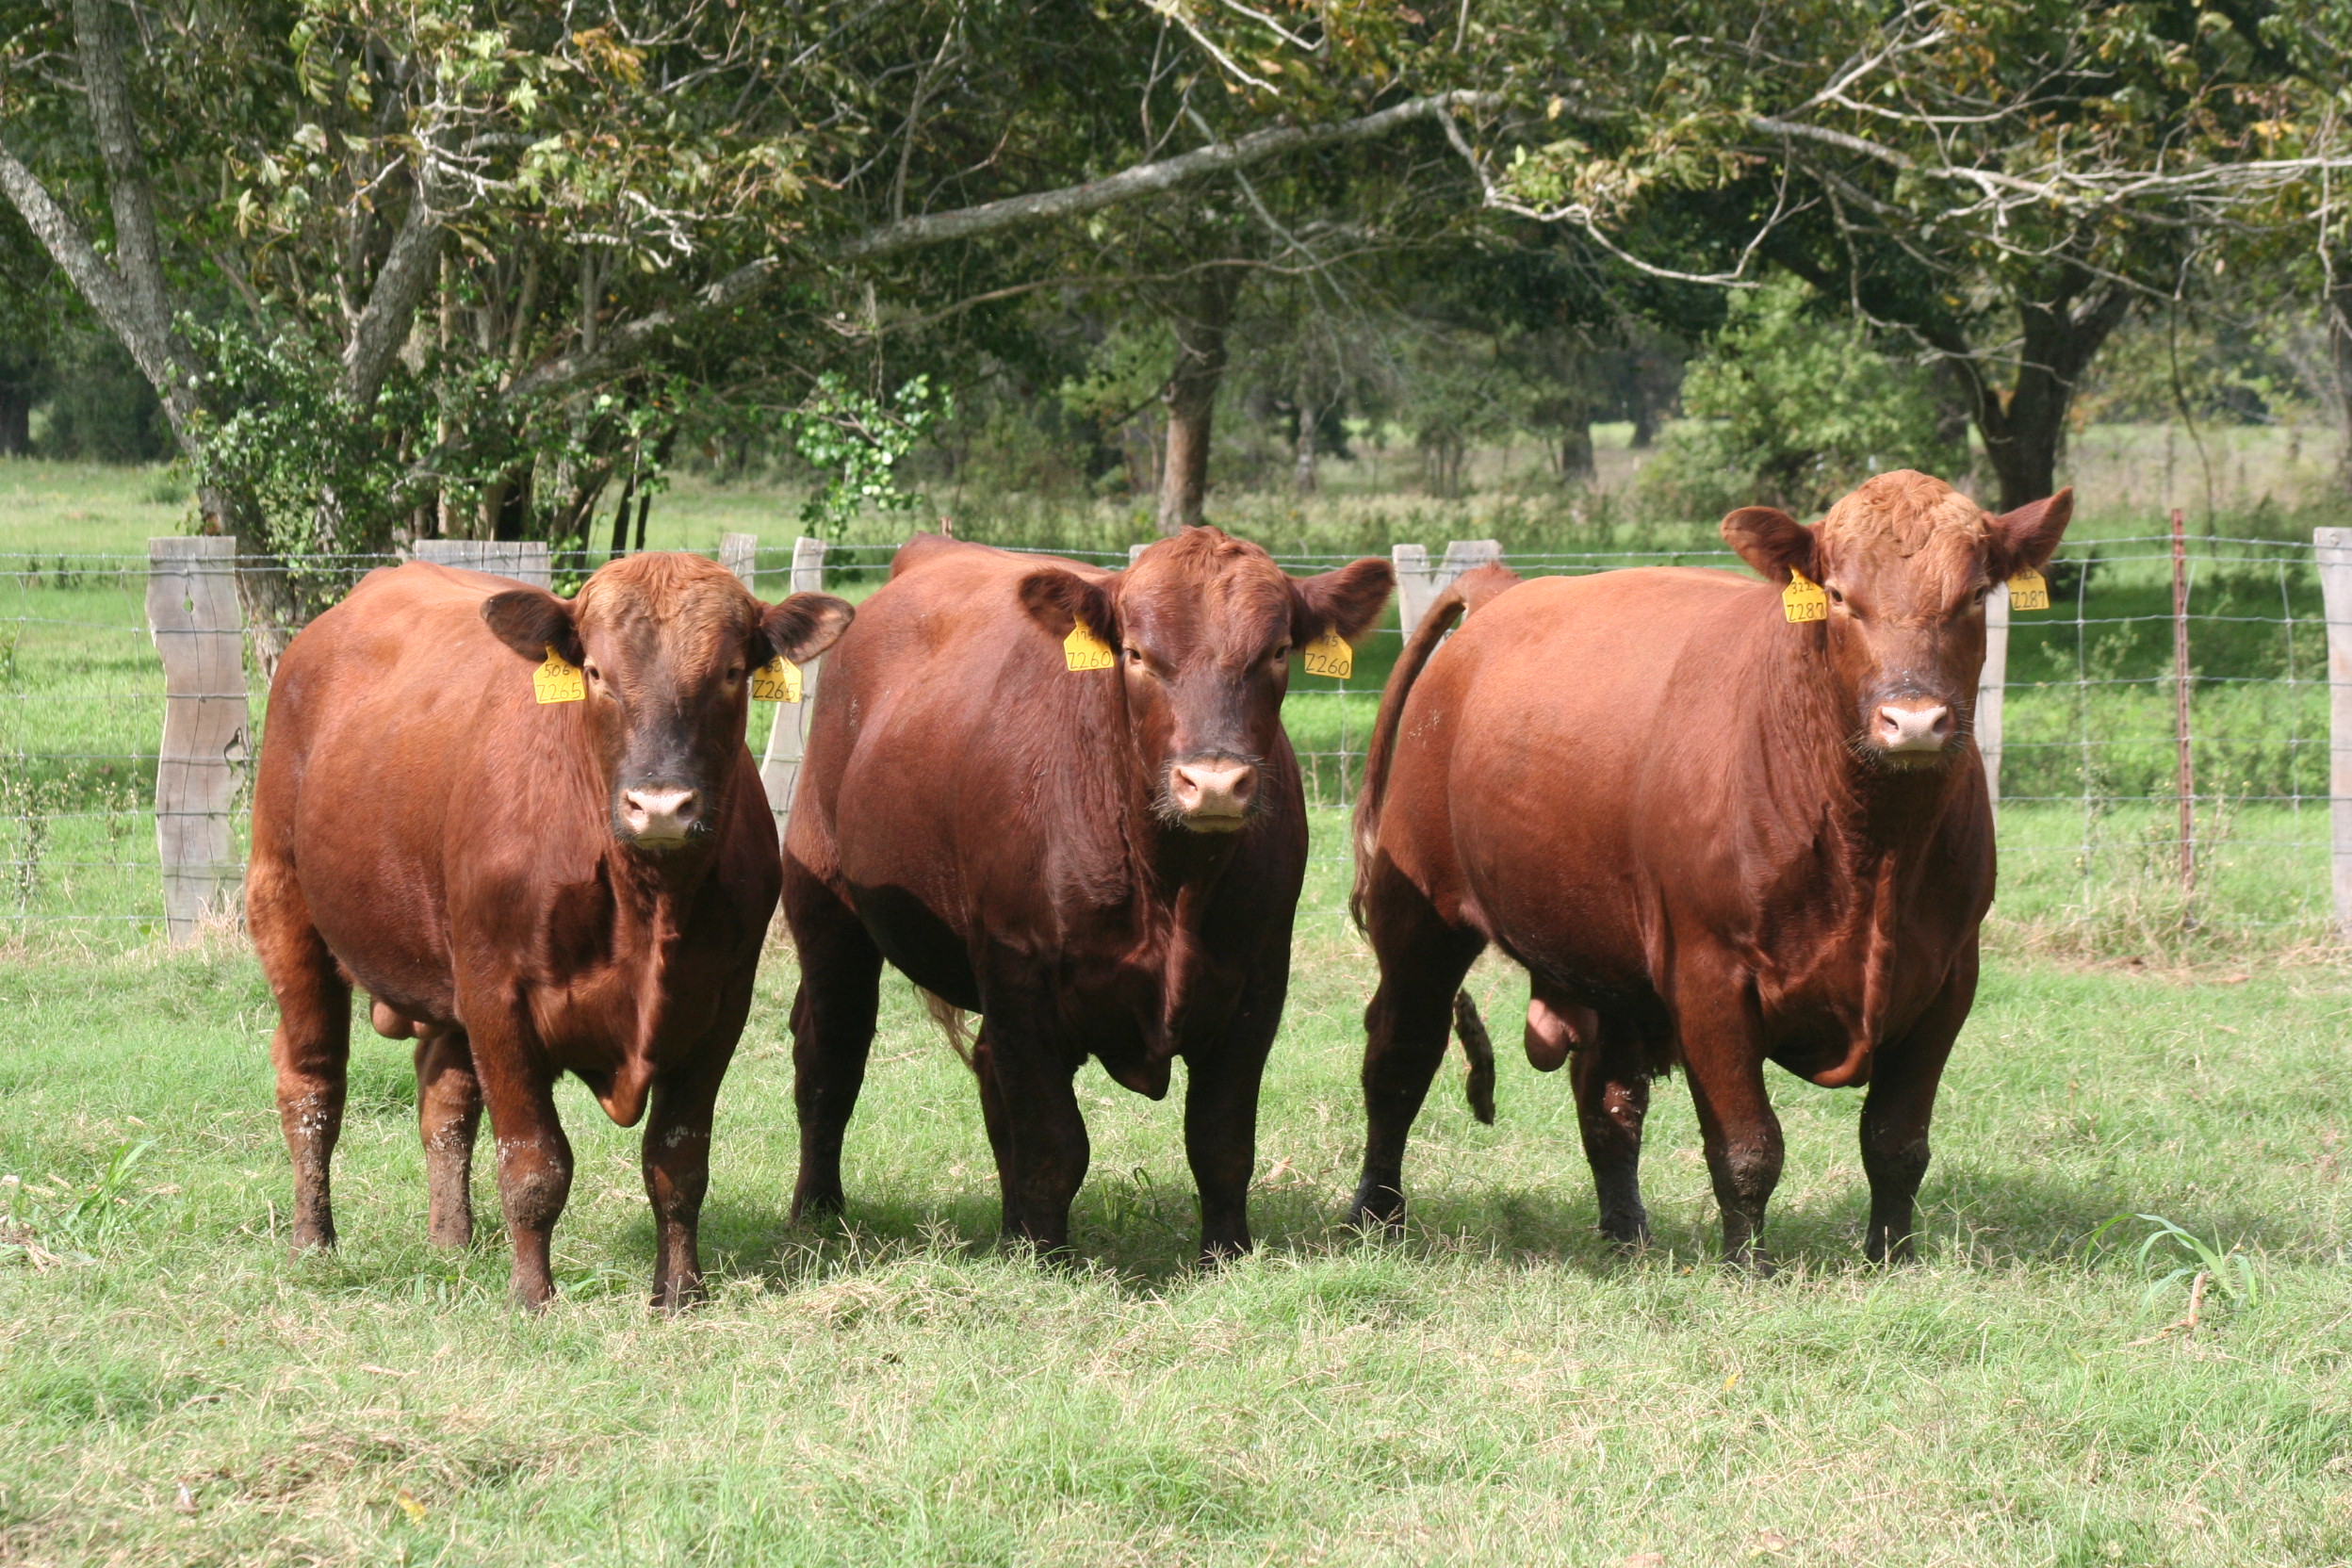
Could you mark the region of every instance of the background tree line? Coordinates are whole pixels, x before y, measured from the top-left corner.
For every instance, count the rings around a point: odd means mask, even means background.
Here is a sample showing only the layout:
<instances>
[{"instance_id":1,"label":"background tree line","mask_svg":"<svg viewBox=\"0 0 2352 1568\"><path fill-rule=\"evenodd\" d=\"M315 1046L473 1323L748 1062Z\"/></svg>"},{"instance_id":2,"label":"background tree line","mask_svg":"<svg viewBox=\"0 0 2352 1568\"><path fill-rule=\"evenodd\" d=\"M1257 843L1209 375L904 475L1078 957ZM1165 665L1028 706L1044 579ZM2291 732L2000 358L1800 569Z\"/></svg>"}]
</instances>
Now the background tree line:
<instances>
[{"instance_id":1,"label":"background tree line","mask_svg":"<svg viewBox=\"0 0 2352 1568\"><path fill-rule=\"evenodd\" d=\"M795 464L817 488L808 521L826 528L941 479L1129 497L1165 531L1213 514L1211 454L1238 454L1259 483L1314 491L1331 454L1407 444L1426 487L1459 488L1468 452L1506 438L1539 442L1563 484L1591 473L1594 422L1625 421L1644 445L1679 412L1646 502L1689 515L1756 496L1813 507L1872 466L1980 467L1985 498L2011 506L2045 493L2087 387L2118 417L2250 418L2311 405L2352 431L2352 247L2344 215L2347 13L2323 0L1634 3L1155 0L663 0L598 6L450 0L77 0L0 8L0 450L179 460L208 528L238 532L261 554L249 591L298 619L305 563L441 533L618 549L677 465Z\"/></svg>"}]
</instances>

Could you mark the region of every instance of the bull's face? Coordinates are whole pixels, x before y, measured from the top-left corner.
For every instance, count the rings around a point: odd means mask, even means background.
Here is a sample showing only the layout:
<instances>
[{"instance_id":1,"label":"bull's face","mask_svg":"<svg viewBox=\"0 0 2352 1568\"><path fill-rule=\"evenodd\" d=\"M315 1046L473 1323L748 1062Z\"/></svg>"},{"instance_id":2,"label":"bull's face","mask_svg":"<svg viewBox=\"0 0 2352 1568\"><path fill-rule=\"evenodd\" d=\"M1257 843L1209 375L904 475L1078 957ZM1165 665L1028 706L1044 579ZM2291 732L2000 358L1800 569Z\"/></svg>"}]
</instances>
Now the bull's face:
<instances>
[{"instance_id":1,"label":"bull's face","mask_svg":"<svg viewBox=\"0 0 2352 1568\"><path fill-rule=\"evenodd\" d=\"M760 603L727 570L698 556L655 553L624 558L599 568L570 602L535 588L514 589L486 598L481 611L492 632L526 660L538 663L550 647L583 671L586 689L583 717L590 729L615 840L640 849L666 854L708 840L722 817L745 733L751 671L779 655L796 663L817 657L838 638L853 615L847 603L823 595L798 593L773 607Z\"/></svg>"},{"instance_id":2,"label":"bull's face","mask_svg":"<svg viewBox=\"0 0 2352 1568\"><path fill-rule=\"evenodd\" d=\"M1123 689L1131 739L1162 822L1205 835L1238 832L1263 808L1262 771L1278 745L1291 652L1331 631L1350 642L1368 628L1385 602L1395 579L1389 563L1370 558L1305 580L1286 577L1263 549L1210 528L1196 528L1149 547L1127 571L1097 579L1046 567L1023 580L1021 596L1026 611L1058 640L1081 622L1117 651L1116 676Z\"/></svg>"},{"instance_id":3,"label":"bull's face","mask_svg":"<svg viewBox=\"0 0 2352 1568\"><path fill-rule=\"evenodd\" d=\"M1819 627L1820 647L1854 723L1847 743L1857 758L1890 769L1933 769L1968 751L1984 650L1984 600L2010 575L2046 564L2070 519L2071 490L1995 517L1931 476L1901 470L1876 476L1838 502L1821 524L1806 529L1774 508L1750 507L1729 514L1721 527L1724 537L1746 561L1773 582L1787 584L1792 569L1825 590L1829 602L1827 620ZM1813 629L1802 624L1786 629L1792 636Z\"/></svg>"}]
</instances>

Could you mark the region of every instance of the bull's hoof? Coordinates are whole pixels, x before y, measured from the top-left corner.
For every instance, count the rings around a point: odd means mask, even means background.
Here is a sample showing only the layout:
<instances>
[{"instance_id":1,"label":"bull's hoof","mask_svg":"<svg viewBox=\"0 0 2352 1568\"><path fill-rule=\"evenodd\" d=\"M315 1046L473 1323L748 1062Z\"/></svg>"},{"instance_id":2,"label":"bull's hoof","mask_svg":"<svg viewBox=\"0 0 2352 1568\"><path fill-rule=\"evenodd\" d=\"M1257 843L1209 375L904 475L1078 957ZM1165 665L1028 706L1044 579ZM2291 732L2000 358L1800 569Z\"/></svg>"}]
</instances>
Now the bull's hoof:
<instances>
[{"instance_id":1,"label":"bull's hoof","mask_svg":"<svg viewBox=\"0 0 2352 1568\"><path fill-rule=\"evenodd\" d=\"M1770 1279L1777 1272L1776 1265L1769 1251L1761 1246L1751 1245L1726 1250L1721 1260L1724 1268L1758 1280Z\"/></svg>"},{"instance_id":2,"label":"bull's hoof","mask_svg":"<svg viewBox=\"0 0 2352 1568\"><path fill-rule=\"evenodd\" d=\"M1644 1215L1637 1214L1630 1217L1604 1216L1597 1228L1603 1236L1619 1251L1628 1253L1645 1250L1651 1244L1653 1235Z\"/></svg>"},{"instance_id":3,"label":"bull's hoof","mask_svg":"<svg viewBox=\"0 0 2352 1568\"><path fill-rule=\"evenodd\" d=\"M1865 1252L1867 1260L1871 1264L1888 1267L1906 1266L1916 1262L1915 1237L1907 1233L1889 1242L1885 1232L1873 1229L1866 1240Z\"/></svg>"},{"instance_id":4,"label":"bull's hoof","mask_svg":"<svg viewBox=\"0 0 2352 1568\"><path fill-rule=\"evenodd\" d=\"M1203 1269L1216 1269L1247 1256L1252 1250L1253 1243L1245 1235L1238 1240L1226 1239L1213 1240L1203 1238L1197 1259L1197 1266Z\"/></svg>"},{"instance_id":5,"label":"bull's hoof","mask_svg":"<svg viewBox=\"0 0 2352 1568\"><path fill-rule=\"evenodd\" d=\"M706 1298L707 1293L700 1277L687 1281L658 1283L648 1302L649 1311L658 1315L668 1317L681 1315L700 1305Z\"/></svg>"},{"instance_id":6,"label":"bull's hoof","mask_svg":"<svg viewBox=\"0 0 2352 1568\"><path fill-rule=\"evenodd\" d=\"M313 1223L297 1222L292 1230L289 1245L290 1254L298 1259L307 1254L334 1250L337 1244L337 1233L332 1220Z\"/></svg>"},{"instance_id":7,"label":"bull's hoof","mask_svg":"<svg viewBox=\"0 0 2352 1568\"><path fill-rule=\"evenodd\" d=\"M1395 1185L1367 1178L1360 1186L1351 1202L1348 1217L1348 1225L1363 1231L1384 1231L1393 1235L1401 1233L1404 1228L1406 1203L1402 1192Z\"/></svg>"},{"instance_id":8,"label":"bull's hoof","mask_svg":"<svg viewBox=\"0 0 2352 1568\"><path fill-rule=\"evenodd\" d=\"M472 1245L474 1238L474 1226L471 1217L467 1215L460 1219L430 1223L428 1230L429 1246L442 1250L466 1250Z\"/></svg>"},{"instance_id":9,"label":"bull's hoof","mask_svg":"<svg viewBox=\"0 0 2352 1568\"><path fill-rule=\"evenodd\" d=\"M840 1220L845 1209L845 1195L838 1185L826 1188L817 1188L795 1194L789 1217L792 1223L821 1223Z\"/></svg>"}]
</instances>

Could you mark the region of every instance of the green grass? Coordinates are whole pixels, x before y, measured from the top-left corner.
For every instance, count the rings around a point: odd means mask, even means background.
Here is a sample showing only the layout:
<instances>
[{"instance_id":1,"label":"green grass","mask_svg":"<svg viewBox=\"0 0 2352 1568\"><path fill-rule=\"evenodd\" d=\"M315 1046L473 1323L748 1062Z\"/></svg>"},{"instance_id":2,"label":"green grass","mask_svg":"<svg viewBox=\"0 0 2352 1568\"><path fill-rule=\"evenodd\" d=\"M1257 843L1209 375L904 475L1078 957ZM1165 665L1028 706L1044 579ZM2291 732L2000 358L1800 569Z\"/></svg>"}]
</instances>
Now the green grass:
<instances>
[{"instance_id":1,"label":"green grass","mask_svg":"<svg viewBox=\"0 0 2352 1568\"><path fill-rule=\"evenodd\" d=\"M645 1314L651 1236L631 1135L610 1127L575 1085L560 1094L580 1170L557 1242L561 1299L539 1319L508 1309L501 1237L453 1256L428 1250L407 1055L360 1030L336 1190L345 1244L335 1257L290 1262L282 1249L288 1183L268 1086L269 995L236 946L90 958L24 951L0 965L0 1163L11 1248L0 1249L0 1560L14 1562L664 1562L956 1563L1563 1561L2167 1564L2325 1563L2352 1555L2352 1380L2346 1377L2348 984L2338 970L2268 967L2241 981L1995 963L1945 1087L1918 1268L1884 1274L1863 1266L1855 1098L1774 1076L1790 1151L1771 1233L1787 1271L1766 1283L1723 1277L1688 1092L1661 1085L1646 1172L1658 1248L1628 1261L1601 1246L1564 1078L1534 1074L1508 1049L1525 982L1492 965L1472 981L1506 1050L1495 1128L1469 1119L1450 1063L1413 1147L1413 1231L1403 1244L1364 1241L1338 1224L1362 1132L1353 1077L1369 958L1332 921L1307 921L1260 1137L1256 1258L1199 1275L1177 1111L1081 1074L1096 1157L1075 1217L1085 1267L1046 1269L996 1250L993 1175L969 1077L895 980L850 1151L848 1230L793 1228L783 1217L795 1160L784 1020L793 966L777 951L723 1102L705 1243L714 1299L680 1322ZM2188 1330L2186 1285L2135 1261L2146 1221L2089 1239L2118 1213L2159 1214L2250 1260L2251 1300L2212 1290ZM90 1199L122 1148L143 1144L125 1178Z\"/></svg>"},{"instance_id":2,"label":"green grass","mask_svg":"<svg viewBox=\"0 0 2352 1568\"><path fill-rule=\"evenodd\" d=\"M2162 580L2137 564L2095 572L2084 615L2017 637L2012 737L2011 791L2068 797L2002 808L2003 876L1984 988L1946 1081L1915 1269L1866 1268L1855 1097L1773 1076L1790 1152L1770 1233L1785 1272L1759 1283L1714 1268L1715 1217L1686 1087L1659 1086L1645 1179L1658 1246L1627 1259L1601 1245L1565 1078L1533 1073L1512 1050L1526 981L1492 959L1471 980L1504 1053L1496 1127L1470 1119L1450 1060L1408 1160L1415 1224L1404 1242L1367 1241L1338 1223L1362 1148L1356 1069L1372 964L1344 922L1343 796L1396 639L1375 637L1346 691L1301 676L1286 712L1322 798L1289 1008L1266 1084L1251 1260L1201 1275L1179 1111L1081 1074L1095 1159L1074 1219L1081 1267L1040 1267L997 1250L994 1176L971 1080L895 979L850 1148L847 1227L795 1228L784 1217L796 1157L785 1021L794 967L776 947L722 1105L704 1240L713 1299L678 1322L645 1315L652 1239L635 1147L575 1084L558 1091L580 1172L556 1244L560 1299L538 1318L511 1311L486 1148L475 1189L485 1239L461 1255L429 1250L407 1054L359 1027L335 1193L346 1244L334 1257L289 1260L282 1243L290 1184L270 1095L270 995L234 938L166 953L140 923L18 923L0 958L0 1563L1358 1563L2295 1565L2352 1561L2352 974L2325 948L2324 812L2260 802L2202 808L2200 899L2180 903L2169 803L2120 799L2169 779ZM153 916L152 770L160 687L135 580L57 574L54 558L0 606L3 910ZM27 523L0 548L138 551L171 506L136 498L146 478L3 464ZM2194 698L2213 776L2305 782L2311 692L2209 683ZM760 532L775 566L796 528L759 487L688 486L656 503L653 545L710 549L727 530ZM2308 633L2211 621L2207 675L2280 676ZM2220 1262L2190 1317L2192 1249L2138 1216L2163 1216ZM2094 721L2069 710L2081 673L2105 679Z\"/></svg>"}]
</instances>

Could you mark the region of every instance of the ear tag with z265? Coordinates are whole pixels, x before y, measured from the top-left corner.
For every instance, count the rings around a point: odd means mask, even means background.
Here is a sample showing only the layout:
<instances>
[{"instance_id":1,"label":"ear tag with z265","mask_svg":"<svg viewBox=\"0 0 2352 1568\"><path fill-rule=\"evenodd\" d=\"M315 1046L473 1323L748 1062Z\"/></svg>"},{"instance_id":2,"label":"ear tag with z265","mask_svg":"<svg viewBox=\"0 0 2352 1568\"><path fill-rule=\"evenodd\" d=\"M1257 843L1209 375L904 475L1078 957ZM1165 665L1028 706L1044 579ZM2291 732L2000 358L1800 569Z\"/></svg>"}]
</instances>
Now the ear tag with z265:
<instances>
[{"instance_id":1,"label":"ear tag with z265","mask_svg":"<svg viewBox=\"0 0 2352 1568\"><path fill-rule=\"evenodd\" d=\"M1307 645L1303 651L1303 664L1307 674L1347 679L1352 673L1352 647L1332 629L1327 629L1322 635Z\"/></svg>"},{"instance_id":2,"label":"ear tag with z265","mask_svg":"<svg viewBox=\"0 0 2352 1568\"><path fill-rule=\"evenodd\" d=\"M1067 670L1073 672L1113 668L1116 662L1115 651L1083 622L1077 622L1064 642Z\"/></svg>"},{"instance_id":3,"label":"ear tag with z265","mask_svg":"<svg viewBox=\"0 0 2352 1568\"><path fill-rule=\"evenodd\" d=\"M533 672L533 684L536 700L541 705L585 700L585 684L582 670L563 659L552 645L547 645L546 661Z\"/></svg>"},{"instance_id":4,"label":"ear tag with z265","mask_svg":"<svg viewBox=\"0 0 2352 1568\"><path fill-rule=\"evenodd\" d=\"M2034 611L2047 610L2050 603L2047 581L2039 571L2029 567L2021 570L2006 580L2010 595L2010 608L2014 611Z\"/></svg>"},{"instance_id":5,"label":"ear tag with z265","mask_svg":"<svg viewBox=\"0 0 2352 1568\"><path fill-rule=\"evenodd\" d=\"M1828 598L1825 591L1791 567L1790 580L1783 594L1785 617L1790 624L1826 620L1828 612Z\"/></svg>"},{"instance_id":6,"label":"ear tag with z265","mask_svg":"<svg viewBox=\"0 0 2352 1568\"><path fill-rule=\"evenodd\" d=\"M752 678L752 696L755 701L766 702L797 703L803 701L803 679L798 667L779 655L769 663L755 670Z\"/></svg>"}]
</instances>

